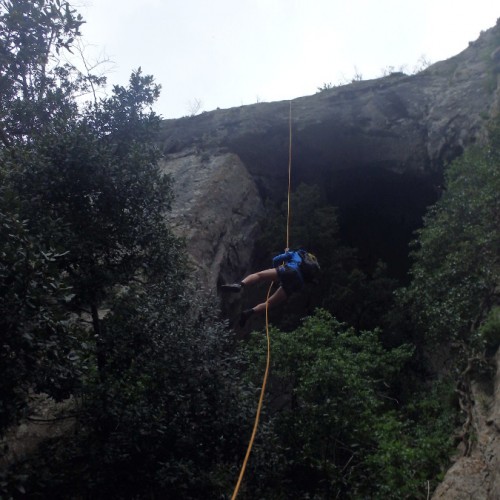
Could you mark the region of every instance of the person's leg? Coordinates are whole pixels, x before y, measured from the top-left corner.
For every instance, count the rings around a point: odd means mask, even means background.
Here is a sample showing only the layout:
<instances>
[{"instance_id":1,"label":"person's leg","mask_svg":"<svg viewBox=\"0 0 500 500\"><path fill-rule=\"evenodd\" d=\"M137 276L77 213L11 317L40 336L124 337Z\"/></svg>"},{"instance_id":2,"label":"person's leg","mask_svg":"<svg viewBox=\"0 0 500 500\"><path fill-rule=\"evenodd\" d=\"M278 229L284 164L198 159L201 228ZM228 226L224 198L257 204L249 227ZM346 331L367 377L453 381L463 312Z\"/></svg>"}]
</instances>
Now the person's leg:
<instances>
[{"instance_id":1,"label":"person's leg","mask_svg":"<svg viewBox=\"0 0 500 500\"><path fill-rule=\"evenodd\" d=\"M236 292L240 292L243 286L252 285L262 282L277 281L278 279L278 274L277 270L273 268L261 271L251 274L246 277L239 283L237 283L222 285L221 288L223 291Z\"/></svg>"},{"instance_id":2,"label":"person's leg","mask_svg":"<svg viewBox=\"0 0 500 500\"><path fill-rule=\"evenodd\" d=\"M273 308L283 302L287 299L287 295L283 288L280 286L276 292L271 296L267 302L269 310ZM254 312L260 314L265 312L266 308L266 301L253 307Z\"/></svg>"},{"instance_id":3,"label":"person's leg","mask_svg":"<svg viewBox=\"0 0 500 500\"><path fill-rule=\"evenodd\" d=\"M240 318L240 326L244 326L247 320L254 314L260 314L265 313L266 307L266 302L264 302L242 312ZM280 286L276 292L271 296L267 302L269 310L281 303L287 299L287 295L283 288Z\"/></svg>"},{"instance_id":4,"label":"person's leg","mask_svg":"<svg viewBox=\"0 0 500 500\"><path fill-rule=\"evenodd\" d=\"M272 268L272 269L263 270L256 273L251 274L242 280L241 282L244 286L256 284L262 282L278 281L278 273L276 269Z\"/></svg>"}]
</instances>

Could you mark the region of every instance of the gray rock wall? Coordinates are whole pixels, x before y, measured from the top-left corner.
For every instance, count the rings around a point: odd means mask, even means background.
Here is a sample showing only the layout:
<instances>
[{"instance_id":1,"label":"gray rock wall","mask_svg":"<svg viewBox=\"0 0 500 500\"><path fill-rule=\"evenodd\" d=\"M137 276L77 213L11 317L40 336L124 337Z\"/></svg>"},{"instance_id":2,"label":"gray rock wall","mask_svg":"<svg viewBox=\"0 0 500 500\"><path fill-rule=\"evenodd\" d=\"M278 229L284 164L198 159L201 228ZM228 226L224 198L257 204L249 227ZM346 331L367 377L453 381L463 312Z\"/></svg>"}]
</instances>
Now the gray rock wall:
<instances>
[{"instance_id":1,"label":"gray rock wall","mask_svg":"<svg viewBox=\"0 0 500 500\"><path fill-rule=\"evenodd\" d=\"M174 179L174 191L175 197L170 218L176 233L185 238L192 263L197 272L199 282L214 289L219 279L226 281L246 271L252 259L255 233L263 212L262 203L253 180L245 167L235 154L214 152L197 153L191 149L178 154L170 155L161 168Z\"/></svg>"},{"instance_id":2,"label":"gray rock wall","mask_svg":"<svg viewBox=\"0 0 500 500\"><path fill-rule=\"evenodd\" d=\"M472 390L473 408L473 420L474 443L469 456L462 456L462 450L457 451L458 455L454 463L447 472L443 481L438 487L432 496L432 500L498 500L500 496L500 350L498 350L495 358L496 364L496 373L493 384L493 391L489 393L477 383L473 384Z\"/></svg>"},{"instance_id":3,"label":"gray rock wall","mask_svg":"<svg viewBox=\"0 0 500 500\"><path fill-rule=\"evenodd\" d=\"M389 169L402 174L412 171L423 175L441 170L444 164L462 151L464 147L480 138L484 123L491 112L495 98L500 68L500 58L495 55L500 45L500 25L486 32L461 53L451 59L434 64L421 73L409 76L399 73L375 80L361 81L292 100L294 174L296 179L308 178L319 181L332 170L367 167ZM260 187L273 192L277 179L287 175L289 101L262 103L206 113L197 116L165 121L163 146L167 154L195 146L200 149L225 148L239 156Z\"/></svg>"},{"instance_id":4,"label":"gray rock wall","mask_svg":"<svg viewBox=\"0 0 500 500\"><path fill-rule=\"evenodd\" d=\"M426 209L439 197L444 165L460 154L469 145L482 140L488 119L498 107L498 76L500 72L500 25L486 32L461 53L451 59L434 64L421 73L409 76L399 73L373 80L357 82L292 100L292 189L302 182L321 186L328 202L339 207L341 233L347 243L359 248L362 258L371 263L381 259L388 263L390 274L403 279L408 265L408 244ZM287 193L289 134L289 101L242 106L164 122L162 145L167 157L167 164L189 156L191 162L205 166L205 156L231 154L240 163L239 176L244 183L253 182L261 199L283 200ZM206 210L218 210L209 206L213 185L204 183L205 170L196 168L189 171L198 190L197 201ZM206 221L194 218L189 229L191 237L197 230L200 241L208 239ZM219 230L226 232L226 241L237 239L248 229L238 227L235 223ZM217 201L234 195L220 192ZM212 266L212 283L218 271ZM207 197L204 201L200 190L205 190ZM245 267L241 256L239 266ZM210 233L210 239L218 236Z\"/></svg>"}]
</instances>

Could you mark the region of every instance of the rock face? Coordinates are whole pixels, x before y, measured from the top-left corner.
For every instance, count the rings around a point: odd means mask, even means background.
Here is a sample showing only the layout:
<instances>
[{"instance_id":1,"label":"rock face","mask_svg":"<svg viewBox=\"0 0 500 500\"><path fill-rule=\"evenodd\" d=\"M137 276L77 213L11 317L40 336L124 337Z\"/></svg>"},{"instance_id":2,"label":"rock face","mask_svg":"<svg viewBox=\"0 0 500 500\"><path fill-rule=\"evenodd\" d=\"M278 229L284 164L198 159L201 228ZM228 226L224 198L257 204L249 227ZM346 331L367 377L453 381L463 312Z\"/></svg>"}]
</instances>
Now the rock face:
<instances>
[{"instance_id":1,"label":"rock face","mask_svg":"<svg viewBox=\"0 0 500 500\"><path fill-rule=\"evenodd\" d=\"M485 33L460 54L448 60L434 64L424 71L412 76L396 73L381 79L357 82L292 100L293 127L294 173L298 179L323 179L325 174L342 169L381 168L400 173L414 172L421 174L440 171L444 162L453 158L467 145L477 140L486 116L490 113L494 98L500 61L496 51L500 48L500 27L496 26ZM238 154L253 176L261 182L260 187L273 191L273 180L287 174L289 101L262 103L206 113L197 116L165 121L165 152L174 152L195 145L201 149L222 147Z\"/></svg>"},{"instance_id":2,"label":"rock face","mask_svg":"<svg viewBox=\"0 0 500 500\"><path fill-rule=\"evenodd\" d=\"M174 180L174 190L176 197L172 208L171 221L175 231L186 239L191 259L201 282L214 287L219 279L228 280L235 275L244 273L251 260L254 236L263 212L263 207L254 182L242 163L236 155L228 153L211 154L207 153L201 154L188 150L176 155L171 155L163 167L163 171L171 175Z\"/></svg>"},{"instance_id":3,"label":"rock face","mask_svg":"<svg viewBox=\"0 0 500 500\"><path fill-rule=\"evenodd\" d=\"M473 423L476 440L469 455L458 458L448 471L443 481L436 490L432 498L434 500L464 500L468 499L481 500L498 500L500 496L500 349L496 355L496 374L492 392L488 394L483 388L475 383L472 388L472 396L474 401L473 412Z\"/></svg>"},{"instance_id":4,"label":"rock face","mask_svg":"<svg viewBox=\"0 0 500 500\"><path fill-rule=\"evenodd\" d=\"M431 66L421 73L411 76L399 73L375 80L357 82L292 100L292 187L302 182L320 185L329 202L339 208L341 230L347 241L360 249L361 255L373 260L383 258L395 275L403 276L407 267L408 243L414 230L419 227L425 208L438 198L444 165L460 154L467 145L481 140L487 119L498 107L498 75L500 71L500 27L498 23L459 55ZM281 199L286 196L288 179L289 101L248 105L164 122L162 144L167 157L166 166L185 155L185 165L192 161L203 166L202 158L208 155L212 158L229 153L240 159L242 182L254 182L261 198ZM203 185L201 178L194 182L210 196L214 184ZM198 231L198 238L203 238L204 228L192 225L191 231ZM238 226L234 225L235 235L226 237L240 239ZM217 200L233 195L228 191ZM208 199L201 204L208 208Z\"/></svg>"}]
</instances>

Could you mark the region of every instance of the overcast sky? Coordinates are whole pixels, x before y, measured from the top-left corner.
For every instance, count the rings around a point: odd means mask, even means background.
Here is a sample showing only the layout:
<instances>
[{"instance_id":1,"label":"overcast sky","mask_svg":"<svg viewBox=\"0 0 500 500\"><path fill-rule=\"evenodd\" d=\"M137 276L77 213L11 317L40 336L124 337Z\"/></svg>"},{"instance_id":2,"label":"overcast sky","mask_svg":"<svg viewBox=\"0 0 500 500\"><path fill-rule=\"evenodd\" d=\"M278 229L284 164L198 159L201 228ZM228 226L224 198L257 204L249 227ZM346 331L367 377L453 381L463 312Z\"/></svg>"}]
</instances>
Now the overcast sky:
<instances>
[{"instance_id":1,"label":"overcast sky","mask_svg":"<svg viewBox=\"0 0 500 500\"><path fill-rule=\"evenodd\" d=\"M111 60L106 72L109 83L126 84L132 70L141 66L144 73L153 75L162 86L162 94L154 110L166 118L175 118L195 112L198 102L201 111L240 106L257 102L285 100L312 94L325 83L339 84L349 82L356 73L366 79L380 77L388 67L412 72L422 58L434 62L448 58L462 51L485 30L493 26L500 15L500 0L477 0L466 2L455 0L79 0L73 3L87 22L83 29L87 58L105 57Z\"/></svg>"}]
</instances>

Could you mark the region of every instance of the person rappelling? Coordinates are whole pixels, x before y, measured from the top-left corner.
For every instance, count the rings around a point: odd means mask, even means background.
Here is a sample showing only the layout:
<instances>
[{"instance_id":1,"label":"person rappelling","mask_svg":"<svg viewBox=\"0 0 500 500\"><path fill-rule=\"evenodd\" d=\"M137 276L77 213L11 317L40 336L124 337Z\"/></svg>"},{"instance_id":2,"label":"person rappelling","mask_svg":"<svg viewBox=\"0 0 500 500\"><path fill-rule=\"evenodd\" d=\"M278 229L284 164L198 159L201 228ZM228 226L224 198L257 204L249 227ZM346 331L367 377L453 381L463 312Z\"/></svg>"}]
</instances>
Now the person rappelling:
<instances>
[{"instance_id":1,"label":"person rappelling","mask_svg":"<svg viewBox=\"0 0 500 500\"><path fill-rule=\"evenodd\" d=\"M247 287L255 284L267 282L279 282L279 287L268 300L242 312L240 318L240 326L244 326L247 321L252 315L265 313L266 307L270 309L285 301L290 295L301 290L305 283L316 282L320 271L320 266L315 255L303 249L295 250L285 249L285 252L274 257L272 261L273 268L260 271L249 275L239 282L230 284L225 284L221 286L221 290L227 292L238 293Z\"/></svg>"}]
</instances>

